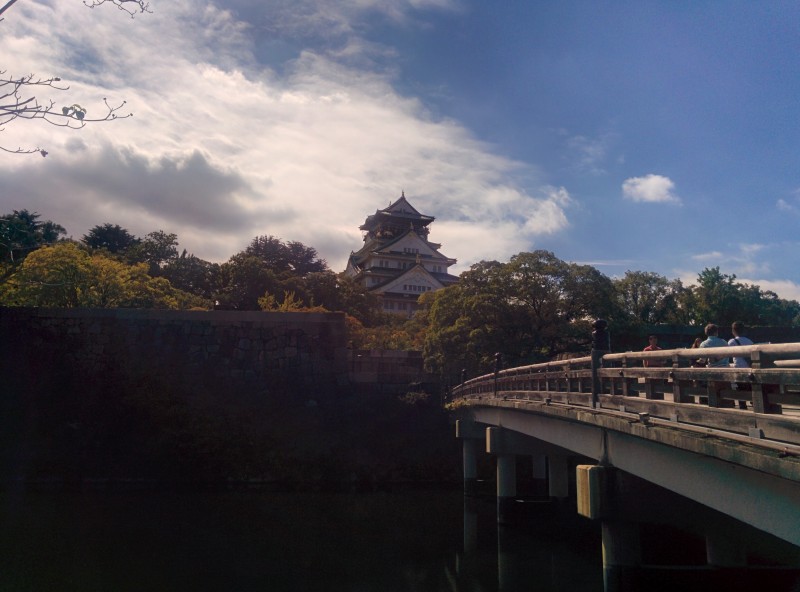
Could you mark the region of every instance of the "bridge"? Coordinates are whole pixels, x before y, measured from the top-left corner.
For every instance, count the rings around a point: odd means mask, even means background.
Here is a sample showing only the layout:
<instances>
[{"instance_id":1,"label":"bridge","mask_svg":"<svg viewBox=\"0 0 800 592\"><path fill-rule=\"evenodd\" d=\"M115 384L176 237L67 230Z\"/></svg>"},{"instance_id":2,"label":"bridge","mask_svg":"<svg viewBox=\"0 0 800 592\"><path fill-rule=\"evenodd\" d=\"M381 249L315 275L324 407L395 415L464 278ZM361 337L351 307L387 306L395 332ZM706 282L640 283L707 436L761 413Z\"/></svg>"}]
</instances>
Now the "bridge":
<instances>
[{"instance_id":1,"label":"bridge","mask_svg":"<svg viewBox=\"0 0 800 592\"><path fill-rule=\"evenodd\" d=\"M800 567L800 343L709 348L616 353L593 350L590 356L505 369L467 380L452 389L449 405L456 420L456 436L462 441L465 493L473 492L482 450L496 457L498 520L504 523L517 495L517 469L520 457L531 457L533 477L540 479L550 499L575 499L579 514L602 522L603 550L607 589L619 589L620 573L642 564L638 524L657 511L679 526L704 531L707 565L725 568L747 568L749 555L765 540L779 542L784 563L791 571ZM747 529L733 534L729 527L703 529L685 503L706 507ZM750 358L750 368L696 367L699 356L711 361L736 355ZM653 509L658 490L675 493L671 501ZM767 534L763 537L745 535L741 532Z\"/></svg>"}]
</instances>

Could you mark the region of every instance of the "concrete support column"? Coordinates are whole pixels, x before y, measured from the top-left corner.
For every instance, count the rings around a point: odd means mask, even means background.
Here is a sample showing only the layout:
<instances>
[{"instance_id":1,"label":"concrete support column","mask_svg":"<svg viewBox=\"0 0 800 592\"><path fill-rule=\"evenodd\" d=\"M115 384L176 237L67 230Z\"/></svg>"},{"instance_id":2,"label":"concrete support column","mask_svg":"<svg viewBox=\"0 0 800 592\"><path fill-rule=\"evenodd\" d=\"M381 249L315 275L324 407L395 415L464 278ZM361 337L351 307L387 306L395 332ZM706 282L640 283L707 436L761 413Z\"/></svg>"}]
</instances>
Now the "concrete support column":
<instances>
[{"instance_id":1,"label":"concrete support column","mask_svg":"<svg viewBox=\"0 0 800 592\"><path fill-rule=\"evenodd\" d=\"M547 456L548 476L548 495L553 498L563 499L568 497L569 469L568 457L565 455L557 455L551 454Z\"/></svg>"},{"instance_id":2,"label":"concrete support column","mask_svg":"<svg viewBox=\"0 0 800 592\"><path fill-rule=\"evenodd\" d=\"M716 534L706 534L706 555L708 564L715 567L744 567L747 563L746 552L741 540L735 537Z\"/></svg>"},{"instance_id":3,"label":"concrete support column","mask_svg":"<svg viewBox=\"0 0 800 592\"><path fill-rule=\"evenodd\" d=\"M533 493L536 498L544 498L548 497L548 457L541 453L532 453L531 460L533 487Z\"/></svg>"},{"instance_id":4,"label":"concrete support column","mask_svg":"<svg viewBox=\"0 0 800 592\"><path fill-rule=\"evenodd\" d=\"M462 439L464 493L468 495L475 493L477 480L477 457L478 441L471 439Z\"/></svg>"},{"instance_id":5,"label":"concrete support column","mask_svg":"<svg viewBox=\"0 0 800 592\"><path fill-rule=\"evenodd\" d=\"M511 519L511 512L517 492L516 461L516 456L512 454L498 454L497 459L496 479L497 485L497 513L498 523L508 523Z\"/></svg>"},{"instance_id":6,"label":"concrete support column","mask_svg":"<svg viewBox=\"0 0 800 592\"><path fill-rule=\"evenodd\" d=\"M463 469L464 491L465 495L471 495L476 492L477 482L477 459L479 452L483 451L485 439L485 429L480 427L473 421L460 419L456 421L456 438L462 440Z\"/></svg>"},{"instance_id":7,"label":"concrete support column","mask_svg":"<svg viewBox=\"0 0 800 592\"><path fill-rule=\"evenodd\" d=\"M641 545L639 525L635 523L615 521L603 521L602 526L602 550L604 577L604 592L613 592L627 590L638 590L637 581L640 574L641 560Z\"/></svg>"},{"instance_id":8,"label":"concrete support column","mask_svg":"<svg viewBox=\"0 0 800 592\"><path fill-rule=\"evenodd\" d=\"M478 536L478 519L477 510L475 506L476 502L475 498L465 496L464 501L464 514L463 519L464 541L464 553L470 553L477 550Z\"/></svg>"},{"instance_id":9,"label":"concrete support column","mask_svg":"<svg viewBox=\"0 0 800 592\"><path fill-rule=\"evenodd\" d=\"M625 590L638 590L637 579L641 572L641 541L638 523L619 520L614 511L614 486L616 469L608 466L581 465L576 468L577 508L579 514L588 518L602 521L602 540L605 592L613 592Z\"/></svg>"}]
</instances>

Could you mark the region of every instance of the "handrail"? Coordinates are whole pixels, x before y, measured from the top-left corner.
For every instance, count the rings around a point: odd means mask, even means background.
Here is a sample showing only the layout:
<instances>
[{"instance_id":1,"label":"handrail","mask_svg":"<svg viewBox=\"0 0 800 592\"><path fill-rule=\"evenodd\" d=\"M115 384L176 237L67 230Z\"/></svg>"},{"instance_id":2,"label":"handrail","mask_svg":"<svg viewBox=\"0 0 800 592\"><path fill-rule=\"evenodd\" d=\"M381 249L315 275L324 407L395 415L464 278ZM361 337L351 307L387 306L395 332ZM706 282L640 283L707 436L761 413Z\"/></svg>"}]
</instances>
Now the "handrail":
<instances>
[{"instance_id":1,"label":"handrail","mask_svg":"<svg viewBox=\"0 0 800 592\"><path fill-rule=\"evenodd\" d=\"M800 366L800 343L786 344L762 344L699 349L691 348L646 352L604 353L599 367L592 368L591 356L533 364L501 370L470 379L452 389L451 397L468 399L492 397L510 398L615 409L630 407L670 420L674 417L699 425L736 425L737 432L747 434L753 429L769 424L773 439L800 444ZM723 367L690 367L689 362L698 358L715 358L734 357L750 357L751 366L747 368ZM664 362L659 366L642 366L643 360Z\"/></svg>"},{"instance_id":2,"label":"handrail","mask_svg":"<svg viewBox=\"0 0 800 592\"><path fill-rule=\"evenodd\" d=\"M705 348L686 348L667 350L615 353L609 353L602 356L605 361L614 362L620 360L648 360L671 359L675 357L682 359L691 359L701 357L707 358L740 357L752 358L754 353L762 354L771 359L783 359L800 358L800 343L792 343L788 344L759 344L739 346L724 346Z\"/></svg>"}]
</instances>

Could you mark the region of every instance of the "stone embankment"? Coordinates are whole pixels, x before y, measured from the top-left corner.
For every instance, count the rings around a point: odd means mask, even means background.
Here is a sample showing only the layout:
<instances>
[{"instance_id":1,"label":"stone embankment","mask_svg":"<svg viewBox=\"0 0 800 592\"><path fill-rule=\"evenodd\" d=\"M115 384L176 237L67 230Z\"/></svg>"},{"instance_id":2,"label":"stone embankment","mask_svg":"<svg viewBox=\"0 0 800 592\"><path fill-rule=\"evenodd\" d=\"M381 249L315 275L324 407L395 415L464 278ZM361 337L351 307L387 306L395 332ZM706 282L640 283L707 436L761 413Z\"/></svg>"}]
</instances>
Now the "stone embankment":
<instances>
[{"instance_id":1,"label":"stone embankment","mask_svg":"<svg viewBox=\"0 0 800 592\"><path fill-rule=\"evenodd\" d=\"M347 355L343 313L269 313L265 312L189 311L50 309L0 309L1 364L10 370L41 374L53 371L75 378L80 375L90 380L101 378L108 372L138 376L145 374L166 376L185 385L208 386L210 381L255 391L311 389L328 395L347 384Z\"/></svg>"}]
</instances>

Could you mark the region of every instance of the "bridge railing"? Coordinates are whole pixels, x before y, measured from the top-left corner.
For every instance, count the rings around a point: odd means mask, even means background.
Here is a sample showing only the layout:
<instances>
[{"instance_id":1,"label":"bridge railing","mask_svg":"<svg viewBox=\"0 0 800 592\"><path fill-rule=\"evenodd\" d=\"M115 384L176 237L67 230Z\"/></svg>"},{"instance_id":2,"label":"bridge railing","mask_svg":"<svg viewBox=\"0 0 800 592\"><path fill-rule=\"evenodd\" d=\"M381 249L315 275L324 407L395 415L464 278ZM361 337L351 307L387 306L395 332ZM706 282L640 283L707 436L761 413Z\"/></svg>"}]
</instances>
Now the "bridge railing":
<instances>
[{"instance_id":1,"label":"bridge railing","mask_svg":"<svg viewBox=\"0 0 800 592\"><path fill-rule=\"evenodd\" d=\"M605 353L593 369L591 356L509 368L470 379L452 389L453 399L491 398L520 399L620 410L646 412L656 417L719 427L739 426L733 429L747 433L752 427L764 425L768 418L774 434L787 441L800 443L800 343L793 343L694 349L678 349L646 352ZM733 356L749 358L750 368L696 366L700 359L712 362ZM760 419L753 421L753 413Z\"/></svg>"}]
</instances>

